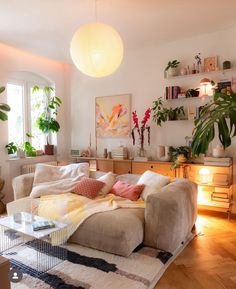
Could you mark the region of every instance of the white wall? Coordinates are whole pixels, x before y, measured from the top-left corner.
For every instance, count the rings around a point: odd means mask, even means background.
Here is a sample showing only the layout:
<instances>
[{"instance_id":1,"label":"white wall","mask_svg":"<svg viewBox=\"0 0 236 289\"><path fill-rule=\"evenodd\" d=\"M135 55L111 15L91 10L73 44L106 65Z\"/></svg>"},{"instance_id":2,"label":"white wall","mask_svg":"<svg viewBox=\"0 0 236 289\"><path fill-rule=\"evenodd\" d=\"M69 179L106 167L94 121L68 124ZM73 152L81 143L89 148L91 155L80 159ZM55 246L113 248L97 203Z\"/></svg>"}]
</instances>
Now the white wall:
<instances>
[{"instance_id":1,"label":"white wall","mask_svg":"<svg viewBox=\"0 0 236 289\"><path fill-rule=\"evenodd\" d=\"M183 65L194 63L194 56L199 52L205 57L218 55L220 65L225 60L230 60L236 67L236 41L234 35L236 35L236 28L229 30L177 41L160 46L156 46L129 51L125 50L124 60L119 70L109 77L102 79L95 79L84 76L74 67L71 78L71 87L72 143L72 148L84 148L88 146L89 142L89 134L91 131L92 137L92 146L95 147L95 120L94 113L95 109L94 105L96 96L102 96L126 93L132 93L132 110L136 110L140 118L143 116L145 109L151 106L153 101L164 93L164 87L169 84L164 78L163 72L166 65L169 60L177 59L181 61ZM178 146L185 144L185 136L191 136L193 125L193 121L181 121L177 122L167 122L160 129L151 121L151 145L150 150L153 157L156 155L156 145L161 144ZM201 77L189 77L177 83L173 81L168 85L177 85L189 87L198 87ZM114 139L106 139L104 140L98 140L98 152L100 155L105 147L109 149L118 145L120 140ZM233 156L236 162L236 139L234 139L233 144L228 151ZM121 139L122 143L127 145L132 148L131 139ZM185 100L173 103L175 105L181 105L193 100ZM234 212L236 213L236 191L234 190L235 200ZM234 175L234 183L236 183L236 175ZM236 73L232 76L236 77Z\"/></svg>"},{"instance_id":2,"label":"white wall","mask_svg":"<svg viewBox=\"0 0 236 289\"><path fill-rule=\"evenodd\" d=\"M68 156L70 145L70 92L69 82L70 72L70 66L62 63L23 51L0 43L0 61L1 65L0 74L0 86L6 85L7 81L13 72L19 71L32 72L41 76L55 83L57 94L63 100L63 105L61 106L58 118L61 128L57 136L57 145L59 160L65 160ZM9 160L4 148L8 141L7 122L0 122L0 160L1 174L6 182L4 192L6 195L5 202L9 202L12 198L11 181L9 176L11 175L10 169L10 163L6 160ZM0 102L7 102L6 95L2 94L0 96Z\"/></svg>"}]
</instances>

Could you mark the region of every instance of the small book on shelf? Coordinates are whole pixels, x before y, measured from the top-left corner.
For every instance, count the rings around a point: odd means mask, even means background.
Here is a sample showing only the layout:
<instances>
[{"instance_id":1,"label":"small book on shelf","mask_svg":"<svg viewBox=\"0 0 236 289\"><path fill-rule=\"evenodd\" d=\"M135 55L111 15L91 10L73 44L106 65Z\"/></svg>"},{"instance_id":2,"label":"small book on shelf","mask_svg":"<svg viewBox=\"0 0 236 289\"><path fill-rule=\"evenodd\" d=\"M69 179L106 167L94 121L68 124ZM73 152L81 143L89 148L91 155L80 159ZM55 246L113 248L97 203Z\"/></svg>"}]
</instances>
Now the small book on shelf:
<instances>
[{"instance_id":1,"label":"small book on shelf","mask_svg":"<svg viewBox=\"0 0 236 289\"><path fill-rule=\"evenodd\" d=\"M54 228L55 226L54 222L50 221L37 221L32 224L33 231L37 231L46 229L50 228Z\"/></svg>"}]
</instances>

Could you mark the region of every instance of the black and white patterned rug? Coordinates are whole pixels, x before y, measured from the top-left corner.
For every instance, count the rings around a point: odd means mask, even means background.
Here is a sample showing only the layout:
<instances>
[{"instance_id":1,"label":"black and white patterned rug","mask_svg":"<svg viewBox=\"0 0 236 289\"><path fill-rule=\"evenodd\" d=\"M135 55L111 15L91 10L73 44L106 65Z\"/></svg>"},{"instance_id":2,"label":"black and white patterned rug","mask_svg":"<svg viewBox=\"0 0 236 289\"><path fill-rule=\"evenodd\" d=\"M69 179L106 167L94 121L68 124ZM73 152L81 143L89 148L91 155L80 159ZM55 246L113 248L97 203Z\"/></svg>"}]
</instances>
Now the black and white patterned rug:
<instances>
[{"instance_id":1,"label":"black and white patterned rug","mask_svg":"<svg viewBox=\"0 0 236 289\"><path fill-rule=\"evenodd\" d=\"M81 289L148 289L153 288L168 266L184 248L188 242L180 247L174 255L168 252L157 250L147 247L139 247L127 258L92 249L74 244L69 244L63 248L65 254L61 254L61 262L46 273L41 273L36 265L36 260L37 242L29 242L28 246L11 248L2 255L9 259L12 267L19 269L23 272L23 279L18 283L11 284L12 289ZM54 257L54 254L58 248L49 248L43 254L46 260L49 256ZM189 241L194 237L192 235Z\"/></svg>"}]
</instances>

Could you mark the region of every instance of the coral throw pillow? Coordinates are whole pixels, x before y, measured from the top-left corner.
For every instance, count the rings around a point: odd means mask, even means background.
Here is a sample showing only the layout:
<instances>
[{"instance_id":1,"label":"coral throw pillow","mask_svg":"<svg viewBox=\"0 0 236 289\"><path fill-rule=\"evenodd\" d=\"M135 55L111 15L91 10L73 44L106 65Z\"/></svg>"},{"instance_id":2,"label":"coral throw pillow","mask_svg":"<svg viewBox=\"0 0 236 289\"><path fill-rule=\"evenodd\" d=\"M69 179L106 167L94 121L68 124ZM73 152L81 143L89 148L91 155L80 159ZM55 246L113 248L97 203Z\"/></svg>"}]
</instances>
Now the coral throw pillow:
<instances>
[{"instance_id":1,"label":"coral throw pillow","mask_svg":"<svg viewBox=\"0 0 236 289\"><path fill-rule=\"evenodd\" d=\"M80 195L84 196L91 199L95 198L104 185L104 182L95 179L87 178L83 178L82 180L78 182L76 186L74 187L73 192Z\"/></svg>"},{"instance_id":2,"label":"coral throw pillow","mask_svg":"<svg viewBox=\"0 0 236 289\"><path fill-rule=\"evenodd\" d=\"M132 201L137 201L139 198L145 186L146 185L141 184L137 185L130 184L119 181L117 181L114 185L111 190L111 193L118 196L129 199Z\"/></svg>"}]
</instances>

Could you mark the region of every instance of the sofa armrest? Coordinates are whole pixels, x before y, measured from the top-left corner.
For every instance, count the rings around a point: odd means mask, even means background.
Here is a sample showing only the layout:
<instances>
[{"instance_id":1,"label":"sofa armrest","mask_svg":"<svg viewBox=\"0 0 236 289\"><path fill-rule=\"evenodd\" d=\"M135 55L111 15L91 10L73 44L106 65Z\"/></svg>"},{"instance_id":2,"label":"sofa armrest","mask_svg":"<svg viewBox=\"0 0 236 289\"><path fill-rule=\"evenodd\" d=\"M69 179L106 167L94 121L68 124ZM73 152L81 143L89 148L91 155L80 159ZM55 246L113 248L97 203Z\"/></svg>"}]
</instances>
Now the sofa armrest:
<instances>
[{"instance_id":1,"label":"sofa armrest","mask_svg":"<svg viewBox=\"0 0 236 289\"><path fill-rule=\"evenodd\" d=\"M34 179L34 173L28 173L30 174L25 174L18 176L13 179L12 183L14 194L14 200L15 200L29 196L32 190L33 183Z\"/></svg>"},{"instance_id":2,"label":"sofa armrest","mask_svg":"<svg viewBox=\"0 0 236 289\"><path fill-rule=\"evenodd\" d=\"M197 217L197 185L189 180L183 179L176 179L168 185L164 187L158 192L147 197L145 213L145 230L144 243L145 245L160 249L173 253L182 243L186 241L190 234Z\"/></svg>"}]
</instances>

